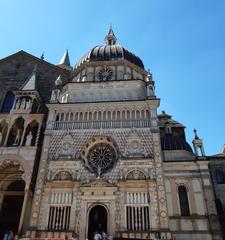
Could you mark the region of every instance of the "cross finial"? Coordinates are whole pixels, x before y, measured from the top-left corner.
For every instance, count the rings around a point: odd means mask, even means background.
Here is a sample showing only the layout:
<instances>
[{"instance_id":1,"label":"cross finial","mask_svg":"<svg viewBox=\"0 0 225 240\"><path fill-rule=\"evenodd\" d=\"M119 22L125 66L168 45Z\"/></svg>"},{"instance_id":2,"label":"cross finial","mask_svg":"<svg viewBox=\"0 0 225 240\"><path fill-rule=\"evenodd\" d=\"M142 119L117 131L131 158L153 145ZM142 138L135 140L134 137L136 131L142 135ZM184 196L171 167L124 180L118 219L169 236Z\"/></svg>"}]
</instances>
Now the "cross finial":
<instances>
[{"instance_id":1,"label":"cross finial","mask_svg":"<svg viewBox=\"0 0 225 240\"><path fill-rule=\"evenodd\" d=\"M40 58L43 60L44 60L44 52L43 52Z\"/></svg>"},{"instance_id":2,"label":"cross finial","mask_svg":"<svg viewBox=\"0 0 225 240\"><path fill-rule=\"evenodd\" d=\"M199 139L198 135L197 134L197 129L196 131L195 127L193 131L195 135L195 139Z\"/></svg>"},{"instance_id":3,"label":"cross finial","mask_svg":"<svg viewBox=\"0 0 225 240\"><path fill-rule=\"evenodd\" d=\"M116 43L117 38L116 37L114 33L112 28L112 24L110 24L110 27L108 33L105 38L105 41L107 45L115 45Z\"/></svg>"}]
</instances>

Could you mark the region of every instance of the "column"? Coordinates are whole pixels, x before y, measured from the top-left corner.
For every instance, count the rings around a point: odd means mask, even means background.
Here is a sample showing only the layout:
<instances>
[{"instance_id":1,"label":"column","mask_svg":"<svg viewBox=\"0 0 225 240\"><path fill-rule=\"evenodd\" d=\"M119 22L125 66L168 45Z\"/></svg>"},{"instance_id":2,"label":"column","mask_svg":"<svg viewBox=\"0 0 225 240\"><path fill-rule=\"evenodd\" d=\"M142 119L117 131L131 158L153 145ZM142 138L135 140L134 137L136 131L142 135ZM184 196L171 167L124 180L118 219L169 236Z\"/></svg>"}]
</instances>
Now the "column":
<instances>
[{"instance_id":1,"label":"column","mask_svg":"<svg viewBox=\"0 0 225 240\"><path fill-rule=\"evenodd\" d=\"M7 142L9 135L12 125L9 121L8 126L7 133L4 140L3 146L6 146L7 144Z\"/></svg>"},{"instance_id":2,"label":"column","mask_svg":"<svg viewBox=\"0 0 225 240\"><path fill-rule=\"evenodd\" d=\"M17 234L20 234L21 233L24 221L25 211L26 211L29 195L29 189L25 189L24 192L24 199L21 213L20 218L18 230Z\"/></svg>"},{"instance_id":3,"label":"column","mask_svg":"<svg viewBox=\"0 0 225 240\"><path fill-rule=\"evenodd\" d=\"M18 145L18 146L22 146L24 140L25 134L27 128L27 124L28 125L26 121L25 120L23 132L21 137L20 142Z\"/></svg>"},{"instance_id":4,"label":"column","mask_svg":"<svg viewBox=\"0 0 225 240\"><path fill-rule=\"evenodd\" d=\"M41 128L42 124L42 121L38 123L38 128L36 137L35 142L35 146L39 145L38 144L39 139L40 135Z\"/></svg>"}]
</instances>

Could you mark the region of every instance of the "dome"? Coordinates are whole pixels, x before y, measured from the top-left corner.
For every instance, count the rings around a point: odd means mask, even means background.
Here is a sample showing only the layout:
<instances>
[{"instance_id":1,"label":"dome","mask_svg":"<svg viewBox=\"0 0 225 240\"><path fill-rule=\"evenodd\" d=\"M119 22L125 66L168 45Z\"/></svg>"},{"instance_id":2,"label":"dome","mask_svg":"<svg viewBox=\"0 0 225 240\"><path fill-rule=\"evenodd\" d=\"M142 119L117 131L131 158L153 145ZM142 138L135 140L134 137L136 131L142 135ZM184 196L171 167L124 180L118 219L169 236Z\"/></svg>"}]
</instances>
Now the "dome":
<instances>
[{"instance_id":1,"label":"dome","mask_svg":"<svg viewBox=\"0 0 225 240\"><path fill-rule=\"evenodd\" d=\"M84 56L83 56L77 64L76 67L77 68L86 62L103 61L124 60L126 60L130 62L143 69L144 69L144 66L142 60L134 54L129 51L120 45L116 44L116 38L111 27L108 33L105 38L105 45L96 46L91 50Z\"/></svg>"},{"instance_id":2,"label":"dome","mask_svg":"<svg viewBox=\"0 0 225 240\"><path fill-rule=\"evenodd\" d=\"M167 134L163 137L161 137L161 142L162 150L185 150L191 152L193 152L192 149L188 143L182 138L178 136L174 136L171 134Z\"/></svg>"}]
</instances>

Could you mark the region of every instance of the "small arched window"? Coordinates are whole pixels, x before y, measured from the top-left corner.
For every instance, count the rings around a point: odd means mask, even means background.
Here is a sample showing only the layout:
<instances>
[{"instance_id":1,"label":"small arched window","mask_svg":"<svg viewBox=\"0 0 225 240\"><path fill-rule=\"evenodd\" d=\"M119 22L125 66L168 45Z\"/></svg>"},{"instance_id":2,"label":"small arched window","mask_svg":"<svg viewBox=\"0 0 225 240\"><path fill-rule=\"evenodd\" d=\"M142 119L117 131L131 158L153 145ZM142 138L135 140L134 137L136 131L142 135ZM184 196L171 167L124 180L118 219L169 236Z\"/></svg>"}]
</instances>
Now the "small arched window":
<instances>
[{"instance_id":1,"label":"small arched window","mask_svg":"<svg viewBox=\"0 0 225 240\"><path fill-rule=\"evenodd\" d=\"M225 184L225 173L224 172L220 170L216 170L215 175L217 185L218 184Z\"/></svg>"},{"instance_id":2,"label":"small arched window","mask_svg":"<svg viewBox=\"0 0 225 240\"><path fill-rule=\"evenodd\" d=\"M7 93L4 100L1 112L4 113L9 113L12 108L14 102L15 96L12 91L11 91L7 92Z\"/></svg>"},{"instance_id":3,"label":"small arched window","mask_svg":"<svg viewBox=\"0 0 225 240\"><path fill-rule=\"evenodd\" d=\"M178 193L180 206L180 210L181 216L190 216L190 212L189 205L188 196L186 187L182 186L179 186L178 189Z\"/></svg>"},{"instance_id":4,"label":"small arched window","mask_svg":"<svg viewBox=\"0 0 225 240\"><path fill-rule=\"evenodd\" d=\"M23 191L25 187L25 182L22 180L17 180L13 182L8 186L7 191Z\"/></svg>"}]
</instances>

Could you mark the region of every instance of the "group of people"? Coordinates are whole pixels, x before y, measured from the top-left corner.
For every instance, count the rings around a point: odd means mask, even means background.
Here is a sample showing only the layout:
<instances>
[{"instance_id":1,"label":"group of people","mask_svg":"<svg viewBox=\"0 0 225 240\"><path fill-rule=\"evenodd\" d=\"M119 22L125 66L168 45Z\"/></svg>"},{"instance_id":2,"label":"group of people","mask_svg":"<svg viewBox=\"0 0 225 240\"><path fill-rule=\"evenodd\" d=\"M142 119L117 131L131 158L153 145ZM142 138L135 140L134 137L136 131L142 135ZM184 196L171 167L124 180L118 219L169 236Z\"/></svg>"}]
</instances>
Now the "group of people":
<instances>
[{"instance_id":1,"label":"group of people","mask_svg":"<svg viewBox=\"0 0 225 240\"><path fill-rule=\"evenodd\" d=\"M93 240L108 240L106 233L103 231L99 232L101 231L97 231L94 233L94 237Z\"/></svg>"},{"instance_id":2,"label":"group of people","mask_svg":"<svg viewBox=\"0 0 225 240\"><path fill-rule=\"evenodd\" d=\"M10 231L7 231L4 233L3 240L19 240L19 236L18 235L14 235L14 234L12 230L8 230Z\"/></svg>"}]
</instances>

